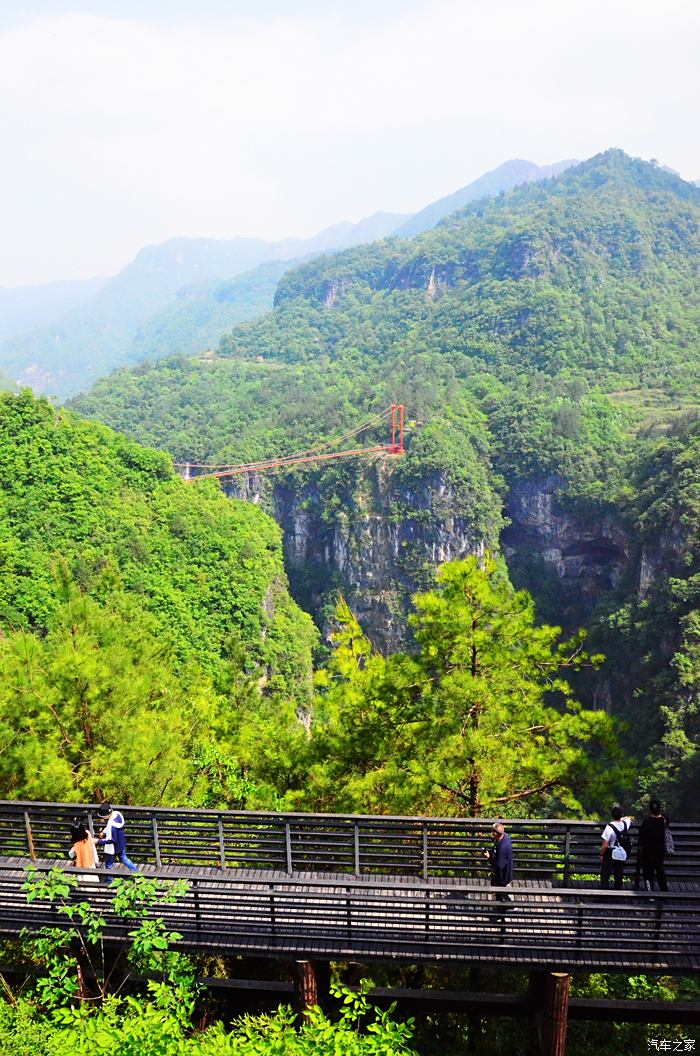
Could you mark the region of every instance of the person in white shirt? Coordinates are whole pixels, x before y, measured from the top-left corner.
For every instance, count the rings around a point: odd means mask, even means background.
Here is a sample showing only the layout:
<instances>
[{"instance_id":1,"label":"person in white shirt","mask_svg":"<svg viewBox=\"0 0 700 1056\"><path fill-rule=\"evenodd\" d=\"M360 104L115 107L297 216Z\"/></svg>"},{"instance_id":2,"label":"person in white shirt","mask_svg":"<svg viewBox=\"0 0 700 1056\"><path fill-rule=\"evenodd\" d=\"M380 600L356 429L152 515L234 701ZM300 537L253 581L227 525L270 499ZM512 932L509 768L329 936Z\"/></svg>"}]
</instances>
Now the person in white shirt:
<instances>
[{"instance_id":1,"label":"person in white shirt","mask_svg":"<svg viewBox=\"0 0 700 1056\"><path fill-rule=\"evenodd\" d=\"M630 827L632 818L628 816L623 816L622 806L615 804L612 809L612 820L605 827L602 834L602 842L600 854L601 860L601 887L607 890L610 886L610 877L612 873L614 883L614 889L620 890L623 884L624 862L613 857L613 850Z\"/></svg>"}]
</instances>

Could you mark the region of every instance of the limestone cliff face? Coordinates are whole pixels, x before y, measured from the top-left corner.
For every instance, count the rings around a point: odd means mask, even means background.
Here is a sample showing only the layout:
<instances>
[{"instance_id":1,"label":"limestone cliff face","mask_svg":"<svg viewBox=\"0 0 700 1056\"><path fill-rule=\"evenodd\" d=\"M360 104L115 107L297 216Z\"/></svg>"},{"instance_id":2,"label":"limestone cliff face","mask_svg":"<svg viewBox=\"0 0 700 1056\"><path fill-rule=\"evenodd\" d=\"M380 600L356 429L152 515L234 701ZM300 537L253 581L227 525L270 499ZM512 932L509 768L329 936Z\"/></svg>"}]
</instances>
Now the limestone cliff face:
<instances>
[{"instance_id":1,"label":"limestone cliff face","mask_svg":"<svg viewBox=\"0 0 700 1056\"><path fill-rule=\"evenodd\" d=\"M539 557L545 569L558 583L563 604L559 619L568 625L582 625L601 595L616 587L628 569L631 553L629 532L620 518L610 514L600 515L591 511L571 511L561 503L560 493L565 481L555 475L516 483L506 499L505 512L509 522L501 537L502 548L507 558L515 567L522 566L527 557ZM528 587L537 595L537 584L527 583Z\"/></svg>"},{"instance_id":2,"label":"limestone cliff face","mask_svg":"<svg viewBox=\"0 0 700 1056\"><path fill-rule=\"evenodd\" d=\"M314 475L292 474L282 477L248 475L224 483L228 494L261 504L276 518L283 531L285 561L292 594L327 633L331 625L333 598L341 591L376 647L387 652L406 646L407 639L406 615L412 594L430 585L434 568L442 563L499 545L475 527L473 512L444 475L436 471L409 482L388 463L379 462L356 467L333 484ZM677 564L683 543L678 529L668 528L663 538L640 546L620 514L570 508L560 499L564 481L553 475L516 483L505 498L506 523L499 540L515 583L532 591L539 603L540 617L571 630L586 625L595 606L604 595L622 585L644 598L657 581ZM555 606L548 610L546 602L548 588Z\"/></svg>"},{"instance_id":3,"label":"limestone cliff face","mask_svg":"<svg viewBox=\"0 0 700 1056\"><path fill-rule=\"evenodd\" d=\"M283 531L286 566L292 593L300 605L312 613L325 631L331 626L333 596L341 591L369 637L383 651L397 650L406 644L406 616L412 594L429 586L436 564L484 551L487 542L474 527L472 510L461 508L451 484L438 472L407 485L386 463L379 462L356 469L346 482L337 487L330 500L327 481L323 492L317 479L291 475L283 479L255 477L236 479L226 484L228 494L261 503L273 513Z\"/></svg>"}]
</instances>

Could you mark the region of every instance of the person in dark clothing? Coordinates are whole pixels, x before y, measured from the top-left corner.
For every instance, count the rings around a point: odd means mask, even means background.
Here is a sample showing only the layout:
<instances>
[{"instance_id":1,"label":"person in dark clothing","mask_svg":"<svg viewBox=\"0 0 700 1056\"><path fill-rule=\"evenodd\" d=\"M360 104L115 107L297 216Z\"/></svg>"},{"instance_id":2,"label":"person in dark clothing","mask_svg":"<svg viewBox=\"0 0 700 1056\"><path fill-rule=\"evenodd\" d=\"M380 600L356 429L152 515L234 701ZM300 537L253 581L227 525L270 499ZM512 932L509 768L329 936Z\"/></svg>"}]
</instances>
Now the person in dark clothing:
<instances>
[{"instance_id":1,"label":"person in dark clothing","mask_svg":"<svg viewBox=\"0 0 700 1056\"><path fill-rule=\"evenodd\" d=\"M622 860L613 857L613 851L616 847L631 825L632 818L628 816L623 816L622 807L618 803L612 807L612 821L607 824L602 833L602 842L600 854L601 860L601 888L609 889L611 873L614 879L614 888L618 890L622 889L624 870L624 854Z\"/></svg>"},{"instance_id":2,"label":"person in dark clothing","mask_svg":"<svg viewBox=\"0 0 700 1056\"><path fill-rule=\"evenodd\" d=\"M110 870L114 869L115 860L119 860L126 868L133 872L138 871L137 867L128 857L126 851L125 820L121 812L114 809L110 803L105 802L98 809L98 818L105 824L96 843L104 848L106 869Z\"/></svg>"},{"instance_id":3,"label":"person in dark clothing","mask_svg":"<svg viewBox=\"0 0 700 1056\"><path fill-rule=\"evenodd\" d=\"M499 823L493 825L492 834L494 843L489 854L491 873L491 886L507 888L511 885L514 874L514 865L512 843L510 837L506 834L503 824ZM505 892L499 892L496 897L500 901L512 901L511 896Z\"/></svg>"},{"instance_id":4,"label":"person in dark clothing","mask_svg":"<svg viewBox=\"0 0 700 1056\"><path fill-rule=\"evenodd\" d=\"M665 853L665 839L667 820L661 813L661 806L659 800L651 799L649 803L649 815L643 821L640 828L638 837L639 857L646 890L653 891L657 879L660 891L665 892L668 888L664 867Z\"/></svg>"}]
</instances>

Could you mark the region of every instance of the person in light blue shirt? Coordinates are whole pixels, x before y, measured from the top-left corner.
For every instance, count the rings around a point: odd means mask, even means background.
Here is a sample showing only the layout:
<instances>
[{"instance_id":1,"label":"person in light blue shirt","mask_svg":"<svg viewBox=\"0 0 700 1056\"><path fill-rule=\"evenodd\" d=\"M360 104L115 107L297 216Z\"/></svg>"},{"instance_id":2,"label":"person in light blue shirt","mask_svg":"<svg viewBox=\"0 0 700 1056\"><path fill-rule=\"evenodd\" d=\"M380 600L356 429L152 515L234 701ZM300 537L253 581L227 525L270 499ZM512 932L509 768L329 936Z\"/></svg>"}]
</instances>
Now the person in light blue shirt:
<instances>
[{"instance_id":1,"label":"person in light blue shirt","mask_svg":"<svg viewBox=\"0 0 700 1056\"><path fill-rule=\"evenodd\" d=\"M120 811L114 809L109 802L105 802L98 808L98 818L105 823L97 843L104 848L106 869L112 870L117 859L128 869L133 872L138 871L137 866L127 857L126 848L125 821Z\"/></svg>"}]
</instances>

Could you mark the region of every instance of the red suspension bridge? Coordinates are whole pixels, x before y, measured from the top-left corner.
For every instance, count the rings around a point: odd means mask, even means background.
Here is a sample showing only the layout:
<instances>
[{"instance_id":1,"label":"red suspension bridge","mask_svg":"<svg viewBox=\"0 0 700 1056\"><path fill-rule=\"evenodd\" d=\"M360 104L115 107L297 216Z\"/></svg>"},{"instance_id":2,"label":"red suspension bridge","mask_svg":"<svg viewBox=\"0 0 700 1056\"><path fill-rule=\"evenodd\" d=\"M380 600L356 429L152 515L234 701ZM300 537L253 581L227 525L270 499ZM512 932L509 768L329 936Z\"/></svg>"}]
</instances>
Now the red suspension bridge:
<instances>
[{"instance_id":1,"label":"red suspension bridge","mask_svg":"<svg viewBox=\"0 0 700 1056\"><path fill-rule=\"evenodd\" d=\"M239 474L264 471L310 463L316 463L339 459L377 455L397 456L405 454L404 439L404 404L391 404L390 406L360 426L333 440L293 454L273 459L237 464L174 463L186 481L228 477ZM363 447L343 447L349 442L368 430L376 427L385 420L387 424L391 420L391 441L387 443Z\"/></svg>"}]
</instances>

